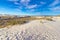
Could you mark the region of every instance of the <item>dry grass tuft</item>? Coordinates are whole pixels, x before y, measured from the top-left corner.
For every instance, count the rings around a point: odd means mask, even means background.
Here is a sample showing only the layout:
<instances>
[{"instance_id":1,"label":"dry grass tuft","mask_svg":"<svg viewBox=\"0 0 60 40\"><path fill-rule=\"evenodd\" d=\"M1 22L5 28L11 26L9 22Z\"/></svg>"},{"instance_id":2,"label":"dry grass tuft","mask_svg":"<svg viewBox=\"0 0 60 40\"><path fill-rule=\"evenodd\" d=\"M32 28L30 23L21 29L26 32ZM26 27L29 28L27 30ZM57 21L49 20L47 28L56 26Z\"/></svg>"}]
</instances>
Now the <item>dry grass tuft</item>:
<instances>
[{"instance_id":1,"label":"dry grass tuft","mask_svg":"<svg viewBox=\"0 0 60 40\"><path fill-rule=\"evenodd\" d=\"M54 21L53 20L52 18L46 18L46 20L50 21Z\"/></svg>"},{"instance_id":2,"label":"dry grass tuft","mask_svg":"<svg viewBox=\"0 0 60 40\"><path fill-rule=\"evenodd\" d=\"M2 28L6 27L10 25L15 25L19 24L20 25L28 22L32 20L33 20L37 19L33 17L13 17L15 18L8 17L10 18L4 17L6 18L0 19L0 28Z\"/></svg>"},{"instance_id":3,"label":"dry grass tuft","mask_svg":"<svg viewBox=\"0 0 60 40\"><path fill-rule=\"evenodd\" d=\"M0 19L0 28L3 28L11 25L15 25L19 24L20 25L28 22L32 20L46 20L53 21L52 18L44 17L40 18L32 17L33 16L27 17L9 17L5 16L7 17L2 17L2 19Z\"/></svg>"}]
</instances>

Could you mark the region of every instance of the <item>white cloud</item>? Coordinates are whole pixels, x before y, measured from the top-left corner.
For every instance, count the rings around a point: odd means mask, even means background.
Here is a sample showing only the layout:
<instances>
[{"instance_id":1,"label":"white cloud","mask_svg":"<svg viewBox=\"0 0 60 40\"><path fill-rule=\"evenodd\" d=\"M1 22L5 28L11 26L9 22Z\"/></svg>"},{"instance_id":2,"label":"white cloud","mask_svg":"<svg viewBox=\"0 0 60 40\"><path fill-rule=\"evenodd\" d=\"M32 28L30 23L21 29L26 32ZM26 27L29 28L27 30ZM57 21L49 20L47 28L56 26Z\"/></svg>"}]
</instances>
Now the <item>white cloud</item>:
<instances>
[{"instance_id":1,"label":"white cloud","mask_svg":"<svg viewBox=\"0 0 60 40\"><path fill-rule=\"evenodd\" d=\"M10 1L20 1L18 0L7 0Z\"/></svg>"},{"instance_id":2,"label":"white cloud","mask_svg":"<svg viewBox=\"0 0 60 40\"><path fill-rule=\"evenodd\" d=\"M18 8L14 9L19 12L20 12L22 11Z\"/></svg>"},{"instance_id":3,"label":"white cloud","mask_svg":"<svg viewBox=\"0 0 60 40\"><path fill-rule=\"evenodd\" d=\"M34 9L29 10L32 12L33 12L36 10Z\"/></svg>"},{"instance_id":4,"label":"white cloud","mask_svg":"<svg viewBox=\"0 0 60 40\"><path fill-rule=\"evenodd\" d=\"M42 5L47 3L42 1L39 3L42 4Z\"/></svg>"},{"instance_id":5,"label":"white cloud","mask_svg":"<svg viewBox=\"0 0 60 40\"><path fill-rule=\"evenodd\" d=\"M18 2L14 2L14 4L19 5L19 3Z\"/></svg>"},{"instance_id":6,"label":"white cloud","mask_svg":"<svg viewBox=\"0 0 60 40\"><path fill-rule=\"evenodd\" d=\"M25 6L27 6L29 4L30 0L20 0L20 3L24 5Z\"/></svg>"},{"instance_id":7,"label":"white cloud","mask_svg":"<svg viewBox=\"0 0 60 40\"><path fill-rule=\"evenodd\" d=\"M20 1L18 0L7 0L11 2L12 2L17 5L18 5L20 4L16 1Z\"/></svg>"},{"instance_id":8,"label":"white cloud","mask_svg":"<svg viewBox=\"0 0 60 40\"><path fill-rule=\"evenodd\" d=\"M60 6L56 6L58 7L48 8L52 11L60 11Z\"/></svg>"},{"instance_id":9,"label":"white cloud","mask_svg":"<svg viewBox=\"0 0 60 40\"><path fill-rule=\"evenodd\" d=\"M30 9L29 12L34 12L36 10L34 9Z\"/></svg>"},{"instance_id":10,"label":"white cloud","mask_svg":"<svg viewBox=\"0 0 60 40\"><path fill-rule=\"evenodd\" d=\"M56 0L48 6L53 7L60 2L59 1L59 0Z\"/></svg>"},{"instance_id":11,"label":"white cloud","mask_svg":"<svg viewBox=\"0 0 60 40\"><path fill-rule=\"evenodd\" d=\"M60 10L60 6L55 8L53 9L55 10Z\"/></svg>"},{"instance_id":12,"label":"white cloud","mask_svg":"<svg viewBox=\"0 0 60 40\"><path fill-rule=\"evenodd\" d=\"M30 2L30 0L22 0L19 2Z\"/></svg>"},{"instance_id":13,"label":"white cloud","mask_svg":"<svg viewBox=\"0 0 60 40\"><path fill-rule=\"evenodd\" d=\"M31 5L25 6L29 9L30 9L34 8L38 6L37 4L33 5Z\"/></svg>"}]
</instances>

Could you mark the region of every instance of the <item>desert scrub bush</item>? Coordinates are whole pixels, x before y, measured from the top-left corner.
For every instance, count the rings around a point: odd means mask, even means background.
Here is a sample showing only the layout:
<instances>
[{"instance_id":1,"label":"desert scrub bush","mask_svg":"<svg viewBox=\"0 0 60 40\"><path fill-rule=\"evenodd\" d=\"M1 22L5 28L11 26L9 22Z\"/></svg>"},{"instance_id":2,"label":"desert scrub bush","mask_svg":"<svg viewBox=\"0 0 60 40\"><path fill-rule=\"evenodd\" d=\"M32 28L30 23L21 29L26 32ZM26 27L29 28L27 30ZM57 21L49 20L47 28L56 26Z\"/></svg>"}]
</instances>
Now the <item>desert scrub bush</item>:
<instances>
[{"instance_id":1,"label":"desert scrub bush","mask_svg":"<svg viewBox=\"0 0 60 40\"><path fill-rule=\"evenodd\" d=\"M46 20L50 21L54 21L53 20L52 18L46 18Z\"/></svg>"},{"instance_id":2,"label":"desert scrub bush","mask_svg":"<svg viewBox=\"0 0 60 40\"><path fill-rule=\"evenodd\" d=\"M26 21L22 20L11 20L7 22L7 25L11 25L22 24L26 23Z\"/></svg>"},{"instance_id":3,"label":"desert scrub bush","mask_svg":"<svg viewBox=\"0 0 60 40\"><path fill-rule=\"evenodd\" d=\"M15 25L20 24L18 25L23 24L29 22L31 20L35 20L35 18L25 17L23 18L6 18L8 19L2 18L4 19L0 20L0 28L3 28L11 25Z\"/></svg>"}]
</instances>

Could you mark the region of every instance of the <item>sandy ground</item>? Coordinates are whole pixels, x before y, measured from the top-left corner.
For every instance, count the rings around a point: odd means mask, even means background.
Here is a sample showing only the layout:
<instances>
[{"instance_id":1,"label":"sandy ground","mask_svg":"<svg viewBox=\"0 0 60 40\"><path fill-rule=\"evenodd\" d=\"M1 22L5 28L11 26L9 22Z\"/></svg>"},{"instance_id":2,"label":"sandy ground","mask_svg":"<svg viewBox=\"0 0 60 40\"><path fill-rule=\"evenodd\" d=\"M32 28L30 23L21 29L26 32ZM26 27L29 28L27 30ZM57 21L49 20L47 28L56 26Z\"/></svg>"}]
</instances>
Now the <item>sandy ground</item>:
<instances>
[{"instance_id":1,"label":"sandy ground","mask_svg":"<svg viewBox=\"0 0 60 40\"><path fill-rule=\"evenodd\" d=\"M58 18L57 20L53 19L56 21L49 21L45 20L39 21L41 20L35 20L25 24L21 25L15 25L9 28L4 28L0 29L0 40L60 40L60 20Z\"/></svg>"}]
</instances>

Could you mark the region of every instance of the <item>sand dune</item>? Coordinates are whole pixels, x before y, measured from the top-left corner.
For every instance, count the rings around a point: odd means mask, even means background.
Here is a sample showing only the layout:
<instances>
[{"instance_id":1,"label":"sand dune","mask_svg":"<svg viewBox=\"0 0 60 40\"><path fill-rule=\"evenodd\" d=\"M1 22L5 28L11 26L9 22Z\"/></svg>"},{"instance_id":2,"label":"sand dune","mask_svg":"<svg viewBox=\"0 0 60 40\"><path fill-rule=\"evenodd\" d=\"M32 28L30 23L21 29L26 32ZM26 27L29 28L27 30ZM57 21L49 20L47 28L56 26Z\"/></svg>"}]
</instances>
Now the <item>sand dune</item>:
<instances>
[{"instance_id":1,"label":"sand dune","mask_svg":"<svg viewBox=\"0 0 60 40\"><path fill-rule=\"evenodd\" d=\"M55 21L51 21L43 20L42 21L38 20L34 20L30 22L22 25L15 25L9 28L4 28L0 29L0 40L60 40L60 21L59 20Z\"/></svg>"}]
</instances>

